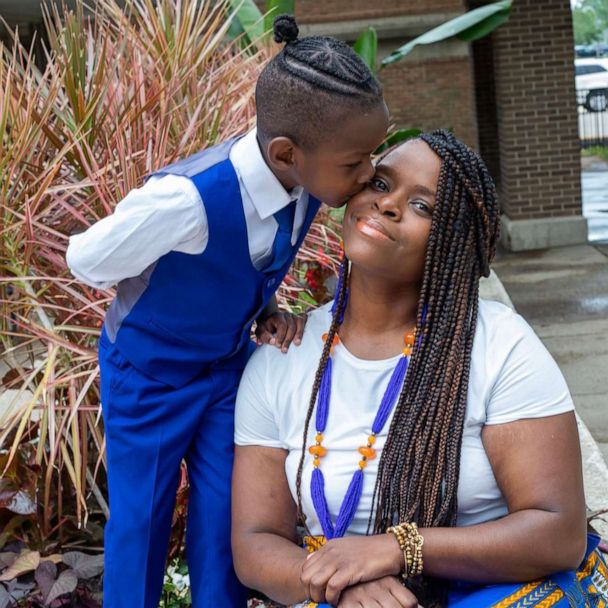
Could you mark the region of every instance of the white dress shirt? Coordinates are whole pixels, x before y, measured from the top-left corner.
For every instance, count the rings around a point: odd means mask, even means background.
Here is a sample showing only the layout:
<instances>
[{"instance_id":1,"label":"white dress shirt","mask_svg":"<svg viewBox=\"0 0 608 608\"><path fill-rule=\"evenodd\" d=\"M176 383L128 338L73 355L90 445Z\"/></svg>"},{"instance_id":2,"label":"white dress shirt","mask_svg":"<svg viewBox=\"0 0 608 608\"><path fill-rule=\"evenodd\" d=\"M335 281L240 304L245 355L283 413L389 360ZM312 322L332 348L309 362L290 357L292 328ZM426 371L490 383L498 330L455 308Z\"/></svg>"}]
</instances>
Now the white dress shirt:
<instances>
[{"instance_id":1,"label":"white dress shirt","mask_svg":"<svg viewBox=\"0 0 608 608\"><path fill-rule=\"evenodd\" d=\"M152 263L167 253L174 251L190 254L201 254L207 246L209 229L204 204L194 183L187 177L170 175L153 176L140 188L132 190L117 206L113 214L97 222L82 233L70 237L66 260L73 275L86 284L99 289L106 289L127 278L138 276ZM247 230L249 251L254 267L260 270L270 263L274 240L278 225L273 215L293 200L297 201L291 244L296 242L305 219L308 205L308 194L300 185L288 193L264 161L254 129L234 144L230 152L230 158L238 176Z\"/></svg>"}]
</instances>

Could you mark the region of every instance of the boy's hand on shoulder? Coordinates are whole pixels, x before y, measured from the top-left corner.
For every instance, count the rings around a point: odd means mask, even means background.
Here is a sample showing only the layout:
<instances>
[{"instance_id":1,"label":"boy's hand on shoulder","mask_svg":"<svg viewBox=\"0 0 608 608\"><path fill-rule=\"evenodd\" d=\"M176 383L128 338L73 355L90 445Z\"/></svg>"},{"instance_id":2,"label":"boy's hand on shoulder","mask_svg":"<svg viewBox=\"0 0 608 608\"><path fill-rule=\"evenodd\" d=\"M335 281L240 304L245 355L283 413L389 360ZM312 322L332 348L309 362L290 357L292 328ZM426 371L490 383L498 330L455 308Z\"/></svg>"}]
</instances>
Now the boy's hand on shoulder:
<instances>
[{"instance_id":1,"label":"boy's hand on shoulder","mask_svg":"<svg viewBox=\"0 0 608 608\"><path fill-rule=\"evenodd\" d=\"M258 345L266 344L270 344L280 348L283 353L286 353L292 342L299 346L301 342L307 318L307 314L297 315L283 311L278 311L258 320L255 332L256 340Z\"/></svg>"}]
</instances>

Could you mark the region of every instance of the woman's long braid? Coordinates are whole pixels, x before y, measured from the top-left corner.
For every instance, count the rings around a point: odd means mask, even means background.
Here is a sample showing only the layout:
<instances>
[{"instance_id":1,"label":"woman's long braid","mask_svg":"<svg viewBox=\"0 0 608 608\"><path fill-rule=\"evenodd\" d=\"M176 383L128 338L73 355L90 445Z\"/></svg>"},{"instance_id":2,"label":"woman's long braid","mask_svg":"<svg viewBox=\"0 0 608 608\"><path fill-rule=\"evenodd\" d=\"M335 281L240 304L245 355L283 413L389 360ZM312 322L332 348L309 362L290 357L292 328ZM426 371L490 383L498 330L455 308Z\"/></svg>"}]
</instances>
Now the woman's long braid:
<instances>
[{"instance_id":1,"label":"woman's long braid","mask_svg":"<svg viewBox=\"0 0 608 608\"><path fill-rule=\"evenodd\" d=\"M453 526L456 522L460 456L472 350L478 311L479 277L488 275L498 236L499 214L494 185L481 159L446 130L420 136L442 159L431 230L429 238L417 320L417 335L421 337L414 350L405 383L397 405L380 461L373 502L375 509L370 518L370 525L378 534L397 521L416 521L420 527ZM422 606L445 606L445 587L440 581L423 579L412 583L412 587ZM423 308L427 314L423 323Z\"/></svg>"},{"instance_id":2,"label":"woman's long braid","mask_svg":"<svg viewBox=\"0 0 608 608\"><path fill-rule=\"evenodd\" d=\"M334 337L339 329L340 320L345 308L347 297L349 277L349 263L344 255L340 269L340 276L336 298L336 304L333 311L332 321L324 345L320 362L316 373L304 427L302 449L296 480L298 507L298 518L301 524L305 527L306 531L310 534L305 521L302 505L301 482L306 453L306 449L309 427L315 407L323 374L327 365Z\"/></svg>"}]
</instances>

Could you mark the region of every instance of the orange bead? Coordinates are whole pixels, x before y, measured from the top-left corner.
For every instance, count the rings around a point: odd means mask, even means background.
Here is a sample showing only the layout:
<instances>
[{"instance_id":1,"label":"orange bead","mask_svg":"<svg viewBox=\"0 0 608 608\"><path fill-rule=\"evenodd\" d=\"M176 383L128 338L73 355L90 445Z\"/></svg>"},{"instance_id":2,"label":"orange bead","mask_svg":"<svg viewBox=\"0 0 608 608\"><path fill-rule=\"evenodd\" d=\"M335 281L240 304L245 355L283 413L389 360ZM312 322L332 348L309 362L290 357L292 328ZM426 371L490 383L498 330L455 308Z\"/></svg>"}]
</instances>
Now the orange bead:
<instances>
[{"instance_id":1,"label":"orange bead","mask_svg":"<svg viewBox=\"0 0 608 608\"><path fill-rule=\"evenodd\" d=\"M327 453L327 449L324 447L320 445L316 445L309 447L309 453L315 456L320 458L325 456Z\"/></svg>"},{"instance_id":2,"label":"orange bead","mask_svg":"<svg viewBox=\"0 0 608 608\"><path fill-rule=\"evenodd\" d=\"M368 461L363 460L359 461L359 466L362 470L363 469L367 466L367 462Z\"/></svg>"},{"instance_id":3,"label":"orange bead","mask_svg":"<svg viewBox=\"0 0 608 608\"><path fill-rule=\"evenodd\" d=\"M403 355L407 357L409 357L410 356L412 352L412 348L408 346L407 347L403 349Z\"/></svg>"},{"instance_id":4,"label":"orange bead","mask_svg":"<svg viewBox=\"0 0 608 608\"><path fill-rule=\"evenodd\" d=\"M319 432L319 433L316 434L315 439L317 443L321 443L323 440L323 434Z\"/></svg>"},{"instance_id":5,"label":"orange bead","mask_svg":"<svg viewBox=\"0 0 608 608\"><path fill-rule=\"evenodd\" d=\"M413 346L415 342L415 333L409 333L405 335L404 341L407 347L408 346Z\"/></svg>"},{"instance_id":6,"label":"orange bead","mask_svg":"<svg viewBox=\"0 0 608 608\"><path fill-rule=\"evenodd\" d=\"M376 456L376 451L374 448L367 446L362 446L358 448L358 452L368 460L374 459Z\"/></svg>"},{"instance_id":7,"label":"orange bead","mask_svg":"<svg viewBox=\"0 0 608 608\"><path fill-rule=\"evenodd\" d=\"M335 334L332 343L332 347L336 346L340 341L339 335L337 334ZM322 339L324 343L326 342L328 337L328 333L327 332L322 335Z\"/></svg>"},{"instance_id":8,"label":"orange bead","mask_svg":"<svg viewBox=\"0 0 608 608\"><path fill-rule=\"evenodd\" d=\"M368 444L372 445L375 444L376 440L376 436L373 434L371 434L368 438Z\"/></svg>"},{"instance_id":9,"label":"orange bead","mask_svg":"<svg viewBox=\"0 0 608 608\"><path fill-rule=\"evenodd\" d=\"M315 457L313 461L313 463L314 467L318 468L320 465L320 459L317 457Z\"/></svg>"}]
</instances>

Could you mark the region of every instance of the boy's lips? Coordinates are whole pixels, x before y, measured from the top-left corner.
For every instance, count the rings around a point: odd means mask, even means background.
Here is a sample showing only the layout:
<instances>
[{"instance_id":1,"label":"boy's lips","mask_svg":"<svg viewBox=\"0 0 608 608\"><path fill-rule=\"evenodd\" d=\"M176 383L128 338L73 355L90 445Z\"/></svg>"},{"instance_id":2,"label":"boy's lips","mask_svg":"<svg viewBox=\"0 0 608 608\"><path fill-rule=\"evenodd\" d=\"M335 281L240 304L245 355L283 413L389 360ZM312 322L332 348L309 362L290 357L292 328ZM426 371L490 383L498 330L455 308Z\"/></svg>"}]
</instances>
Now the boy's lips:
<instances>
[{"instance_id":1,"label":"boy's lips","mask_svg":"<svg viewBox=\"0 0 608 608\"><path fill-rule=\"evenodd\" d=\"M381 221L375 218L363 216L356 219L356 226L358 230L367 236L381 240L388 240L395 241Z\"/></svg>"}]
</instances>

